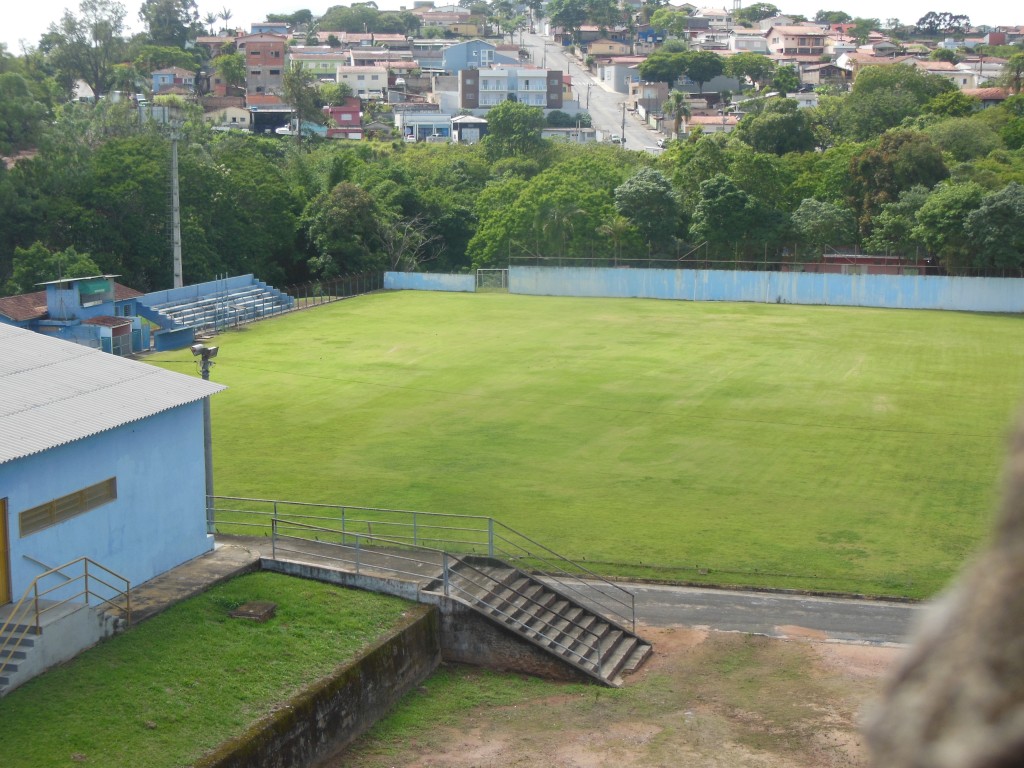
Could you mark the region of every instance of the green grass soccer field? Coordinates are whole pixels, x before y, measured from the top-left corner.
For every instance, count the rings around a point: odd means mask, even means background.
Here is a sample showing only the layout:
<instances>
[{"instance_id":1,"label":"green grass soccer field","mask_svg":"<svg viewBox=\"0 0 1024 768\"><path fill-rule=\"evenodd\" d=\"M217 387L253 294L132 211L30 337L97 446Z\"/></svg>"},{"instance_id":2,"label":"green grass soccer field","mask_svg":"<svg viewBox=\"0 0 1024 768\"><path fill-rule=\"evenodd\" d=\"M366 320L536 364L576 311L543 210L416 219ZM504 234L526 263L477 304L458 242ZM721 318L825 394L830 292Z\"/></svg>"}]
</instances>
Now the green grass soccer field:
<instances>
[{"instance_id":1,"label":"green grass soccer field","mask_svg":"<svg viewBox=\"0 0 1024 768\"><path fill-rule=\"evenodd\" d=\"M939 590L986 535L997 500L1003 452L1024 385L1024 318L961 313L748 304L399 292L368 295L221 334L213 379L230 387L212 399L216 494L492 516L601 573L622 576L922 597ZM155 355L151 361L182 372L195 372L187 351Z\"/></svg>"}]
</instances>

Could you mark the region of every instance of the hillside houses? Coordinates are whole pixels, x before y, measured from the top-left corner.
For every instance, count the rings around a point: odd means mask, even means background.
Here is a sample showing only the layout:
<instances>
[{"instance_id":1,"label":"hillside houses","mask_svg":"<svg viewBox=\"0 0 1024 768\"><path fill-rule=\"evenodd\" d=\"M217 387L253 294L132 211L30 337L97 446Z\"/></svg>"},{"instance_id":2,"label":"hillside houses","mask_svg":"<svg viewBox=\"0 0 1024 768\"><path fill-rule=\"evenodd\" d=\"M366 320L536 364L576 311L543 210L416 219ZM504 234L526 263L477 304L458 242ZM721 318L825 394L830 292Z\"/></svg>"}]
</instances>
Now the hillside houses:
<instances>
[{"instance_id":1,"label":"hillside houses","mask_svg":"<svg viewBox=\"0 0 1024 768\"><path fill-rule=\"evenodd\" d=\"M202 97L209 122L220 128L272 132L288 123L291 108L283 98L284 75L292 65L303 68L318 85L345 84L362 103L394 104L394 111L445 114L466 110L480 118L492 106L509 99L571 114L586 109L591 87L628 95L642 84L642 63L673 37L685 38L691 50L711 51L725 58L743 53L764 55L780 66L792 67L806 90L822 85L846 88L865 67L903 63L945 78L964 91L992 87L1002 75L1005 60L971 53L978 44L1001 45L1022 39L1021 27L1001 27L955 39L910 41L891 39L877 29L857 40L854 24L819 24L781 13L754 23L738 24L731 9L689 5L671 6L687 13L673 34L652 27L640 11L641 3L625 3L636 9L634 23L605 26L586 23L571 31L533 20L551 42L569 50L590 79L582 95L576 73L556 73L529 58L530 53L504 41L483 17L463 6L417 3L410 13L419 19L421 36L312 27L295 30L280 22L251 24L249 32L200 37L195 43L212 57L233 52L245 54L244 86L232 90L216 72L193 73L176 67L158 70L150 74L153 95L169 93ZM683 78L673 86L684 91L739 92L750 84L722 77L700 85ZM931 52L943 48L960 50L958 61L932 60ZM364 137L368 134L349 122L332 136ZM343 110L347 121L353 120L353 109ZM532 83L526 92L517 83Z\"/></svg>"}]
</instances>

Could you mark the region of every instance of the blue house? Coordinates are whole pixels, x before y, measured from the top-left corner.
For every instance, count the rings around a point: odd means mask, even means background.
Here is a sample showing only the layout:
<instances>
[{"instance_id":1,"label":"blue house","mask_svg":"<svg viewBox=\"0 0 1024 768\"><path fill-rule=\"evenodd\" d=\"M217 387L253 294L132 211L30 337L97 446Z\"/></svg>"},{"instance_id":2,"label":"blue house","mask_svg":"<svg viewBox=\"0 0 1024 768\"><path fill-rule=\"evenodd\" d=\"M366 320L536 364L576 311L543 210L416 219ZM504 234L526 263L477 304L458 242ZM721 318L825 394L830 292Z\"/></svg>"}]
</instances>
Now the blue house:
<instances>
[{"instance_id":1,"label":"blue house","mask_svg":"<svg viewBox=\"0 0 1024 768\"><path fill-rule=\"evenodd\" d=\"M138 585L213 548L213 537L207 532L204 403L224 386L119 357L9 325L0 325L0 568L0 613L47 571L85 556Z\"/></svg>"},{"instance_id":2,"label":"blue house","mask_svg":"<svg viewBox=\"0 0 1024 768\"><path fill-rule=\"evenodd\" d=\"M499 53L493 44L480 39L473 39L467 41L454 44L445 49L442 56L442 69L451 74L456 75L463 70L473 68L489 68L493 65L500 64L519 65L517 59Z\"/></svg>"},{"instance_id":3,"label":"blue house","mask_svg":"<svg viewBox=\"0 0 1024 768\"><path fill-rule=\"evenodd\" d=\"M46 290L0 298L0 324L12 325L121 355L128 355L149 348L149 330L139 317L139 299L144 294L115 282L113 274L85 278L72 278L42 283Z\"/></svg>"}]
</instances>

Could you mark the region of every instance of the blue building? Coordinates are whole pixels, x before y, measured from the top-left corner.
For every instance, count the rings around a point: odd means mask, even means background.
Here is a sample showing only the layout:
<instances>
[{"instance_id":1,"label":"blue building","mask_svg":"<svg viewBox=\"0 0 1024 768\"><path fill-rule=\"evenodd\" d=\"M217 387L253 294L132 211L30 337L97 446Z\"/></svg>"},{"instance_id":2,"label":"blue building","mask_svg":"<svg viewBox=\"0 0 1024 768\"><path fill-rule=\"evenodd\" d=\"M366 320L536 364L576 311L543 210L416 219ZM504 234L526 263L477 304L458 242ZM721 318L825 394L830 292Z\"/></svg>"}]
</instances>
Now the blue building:
<instances>
[{"instance_id":1,"label":"blue building","mask_svg":"<svg viewBox=\"0 0 1024 768\"><path fill-rule=\"evenodd\" d=\"M85 556L128 579L134 586L210 550L214 544L206 523L206 459L204 445L204 403L224 386L112 355L10 325L0 324L0 607L17 600L46 571Z\"/></svg>"},{"instance_id":2,"label":"blue building","mask_svg":"<svg viewBox=\"0 0 1024 768\"><path fill-rule=\"evenodd\" d=\"M139 299L144 294L114 282L114 275L102 275L85 278L71 278L43 283L44 290L27 294L0 298L0 324L12 325L119 355L127 355L149 348L149 330L139 318Z\"/></svg>"},{"instance_id":3,"label":"blue building","mask_svg":"<svg viewBox=\"0 0 1024 768\"><path fill-rule=\"evenodd\" d=\"M477 68L489 68L493 65L501 64L510 65L519 65L518 59L499 53L494 44L478 39L474 39L454 44L445 49L442 56L442 69L450 74L455 75L466 69Z\"/></svg>"}]
</instances>

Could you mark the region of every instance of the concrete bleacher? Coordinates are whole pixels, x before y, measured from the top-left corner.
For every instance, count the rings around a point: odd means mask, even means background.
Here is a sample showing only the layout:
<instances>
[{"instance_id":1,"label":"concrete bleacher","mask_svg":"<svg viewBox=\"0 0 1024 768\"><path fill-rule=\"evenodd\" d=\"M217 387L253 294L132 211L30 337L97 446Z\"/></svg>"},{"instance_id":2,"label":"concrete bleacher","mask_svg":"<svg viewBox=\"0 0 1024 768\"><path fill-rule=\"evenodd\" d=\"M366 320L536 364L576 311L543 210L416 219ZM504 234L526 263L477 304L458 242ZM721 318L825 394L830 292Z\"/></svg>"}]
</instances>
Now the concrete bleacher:
<instances>
[{"instance_id":1,"label":"concrete bleacher","mask_svg":"<svg viewBox=\"0 0 1024 768\"><path fill-rule=\"evenodd\" d=\"M167 331L191 329L196 333L204 333L249 322L294 309L296 300L249 274L147 294L140 299L141 314Z\"/></svg>"}]
</instances>

